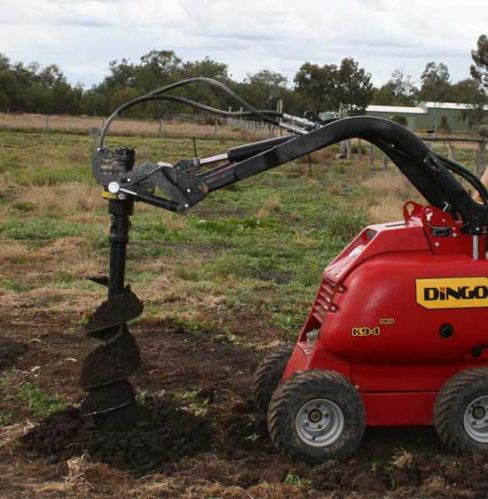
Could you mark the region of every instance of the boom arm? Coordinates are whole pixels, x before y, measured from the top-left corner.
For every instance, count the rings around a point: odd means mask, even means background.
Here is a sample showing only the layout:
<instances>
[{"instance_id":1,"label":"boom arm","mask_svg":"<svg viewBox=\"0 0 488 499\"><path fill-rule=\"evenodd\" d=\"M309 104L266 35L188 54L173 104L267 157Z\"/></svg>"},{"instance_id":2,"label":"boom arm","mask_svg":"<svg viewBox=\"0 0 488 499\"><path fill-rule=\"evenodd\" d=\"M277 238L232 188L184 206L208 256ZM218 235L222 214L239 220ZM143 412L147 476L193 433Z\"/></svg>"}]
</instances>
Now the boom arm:
<instances>
[{"instance_id":1,"label":"boom arm","mask_svg":"<svg viewBox=\"0 0 488 499\"><path fill-rule=\"evenodd\" d=\"M346 139L355 138L365 139L380 148L394 163L430 204L446 211L460 215L470 232L479 235L488 224L488 206L476 203L449 170L449 162L432 152L426 144L406 128L391 121L372 117L350 117L336 120L301 136L288 135L233 148L225 154L203 159L183 160L173 165L165 163L145 163L127 172L117 166L126 150L111 151L104 148L99 149L93 163L94 176L112 195L124 200L126 196L176 212L184 212L199 202L210 192L232 184ZM165 191L165 198L154 195L155 186ZM468 179L479 189L483 189L476 177ZM208 169L206 166L220 162L218 166Z\"/></svg>"}]
</instances>

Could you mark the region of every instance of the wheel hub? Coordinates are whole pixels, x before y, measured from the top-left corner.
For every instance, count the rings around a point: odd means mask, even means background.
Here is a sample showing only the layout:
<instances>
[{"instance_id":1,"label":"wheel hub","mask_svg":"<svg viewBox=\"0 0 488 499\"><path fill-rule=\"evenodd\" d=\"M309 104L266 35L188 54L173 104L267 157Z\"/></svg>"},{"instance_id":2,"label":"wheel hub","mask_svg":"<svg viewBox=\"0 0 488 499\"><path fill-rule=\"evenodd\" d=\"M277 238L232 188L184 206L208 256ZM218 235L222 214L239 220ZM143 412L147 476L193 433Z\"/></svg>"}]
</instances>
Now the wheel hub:
<instances>
[{"instance_id":1,"label":"wheel hub","mask_svg":"<svg viewBox=\"0 0 488 499\"><path fill-rule=\"evenodd\" d=\"M313 399L303 404L298 411L295 418L295 428L300 439L308 445L316 447L325 447L334 443L341 435L344 428L344 416L342 411L336 403L328 399Z\"/></svg>"},{"instance_id":2,"label":"wheel hub","mask_svg":"<svg viewBox=\"0 0 488 499\"><path fill-rule=\"evenodd\" d=\"M479 443L488 443L488 395L486 396L482 396L475 399L468 405L465 411L463 421L465 429L470 438Z\"/></svg>"}]
</instances>

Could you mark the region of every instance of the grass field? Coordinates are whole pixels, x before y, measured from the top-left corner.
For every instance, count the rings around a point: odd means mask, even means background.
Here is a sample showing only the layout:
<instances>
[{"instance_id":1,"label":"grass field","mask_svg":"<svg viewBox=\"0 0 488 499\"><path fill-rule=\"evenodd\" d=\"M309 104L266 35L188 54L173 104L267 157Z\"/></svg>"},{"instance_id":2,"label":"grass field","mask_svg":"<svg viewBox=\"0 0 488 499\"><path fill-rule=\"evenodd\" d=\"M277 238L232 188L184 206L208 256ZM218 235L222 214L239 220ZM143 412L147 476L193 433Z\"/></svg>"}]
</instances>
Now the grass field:
<instances>
[{"instance_id":1,"label":"grass field","mask_svg":"<svg viewBox=\"0 0 488 499\"><path fill-rule=\"evenodd\" d=\"M106 272L108 218L100 190L91 178L90 159L93 141L88 135L35 133L1 130L0 135L0 454L0 495L13 497L64 496L91 497L328 497L385 497L481 497L484 477L472 474L488 466L488 461L476 456L459 458L442 449L431 429L370 432L356 457L339 465L325 465L314 469L288 463L272 450L263 422L252 406L250 392L251 373L265 350L295 338L305 318L323 268L365 223L399 219L403 202L416 196L398 173L384 171L365 160L335 160L336 149L313 154L311 166L306 161L293 163L211 195L185 217L137 204L129 250L128 281L145 303L145 311L134 327L144 360L143 370L133 378L140 401L163 401L190 415L197 428L208 428L209 440L196 451L175 457L173 461L144 466L135 457L130 467L87 452L32 453L17 439L36 423L83 398L76 382L84 356L95 345L81 333L86 318L103 298L104 290L84 277ZM179 138L115 137L111 142L137 146L138 158L171 161L192 156L193 141ZM197 141L200 155L219 153L240 142L236 137ZM472 166L472 152L465 151L457 157Z\"/></svg>"}]
</instances>

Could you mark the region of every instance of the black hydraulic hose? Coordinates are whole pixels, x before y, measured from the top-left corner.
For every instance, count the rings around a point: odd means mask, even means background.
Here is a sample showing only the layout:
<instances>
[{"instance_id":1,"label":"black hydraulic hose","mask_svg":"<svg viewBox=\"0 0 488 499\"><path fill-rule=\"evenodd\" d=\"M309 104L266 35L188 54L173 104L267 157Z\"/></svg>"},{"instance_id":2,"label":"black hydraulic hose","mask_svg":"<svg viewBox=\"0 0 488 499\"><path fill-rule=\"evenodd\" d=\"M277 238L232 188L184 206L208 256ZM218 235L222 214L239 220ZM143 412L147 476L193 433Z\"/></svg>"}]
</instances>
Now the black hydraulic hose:
<instances>
[{"instance_id":1,"label":"black hydraulic hose","mask_svg":"<svg viewBox=\"0 0 488 499\"><path fill-rule=\"evenodd\" d=\"M206 110L211 112L228 116L257 116L263 121L267 122L275 126L281 127L280 122L269 117L270 115L280 117L283 115L275 111L259 110L255 108L223 83L213 79L204 77L197 77L184 80L170 84L128 101L117 108L107 119L100 133L99 144L99 148L103 147L105 137L112 123L121 113L130 108L141 103L153 100L172 100ZM171 96L165 96L171 99L161 98L163 94L173 89L194 83L205 83L223 90L248 110L249 114L224 114L230 112L204 105L183 97Z\"/></svg>"},{"instance_id":2,"label":"black hydraulic hose","mask_svg":"<svg viewBox=\"0 0 488 499\"><path fill-rule=\"evenodd\" d=\"M446 167L452 171L460 176L474 187L479 194L483 204L488 205L488 191L482 182L471 172L462 166L455 162L438 154L437 153L438 158L442 160L446 165Z\"/></svg>"},{"instance_id":3,"label":"black hydraulic hose","mask_svg":"<svg viewBox=\"0 0 488 499\"><path fill-rule=\"evenodd\" d=\"M195 83L205 83L211 86L221 89L244 107L250 111L255 115L259 116L262 120L276 126L280 126L280 123L269 118L259 110L255 108L247 101L240 96L226 85L219 81L212 78L204 77L195 77L193 78L185 79L165 86L150 92L146 95L159 95L173 89Z\"/></svg>"}]
</instances>

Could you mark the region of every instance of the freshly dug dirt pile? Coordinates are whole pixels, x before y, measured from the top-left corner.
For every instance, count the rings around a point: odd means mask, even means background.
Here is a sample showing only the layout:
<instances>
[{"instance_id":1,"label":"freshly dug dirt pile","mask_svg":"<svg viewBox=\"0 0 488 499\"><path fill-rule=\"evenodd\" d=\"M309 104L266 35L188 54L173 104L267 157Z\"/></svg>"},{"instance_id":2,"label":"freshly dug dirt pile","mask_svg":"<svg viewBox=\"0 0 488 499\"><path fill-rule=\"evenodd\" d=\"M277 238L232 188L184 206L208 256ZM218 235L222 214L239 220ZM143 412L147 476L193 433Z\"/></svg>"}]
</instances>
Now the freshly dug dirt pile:
<instances>
[{"instance_id":1,"label":"freshly dug dirt pile","mask_svg":"<svg viewBox=\"0 0 488 499\"><path fill-rule=\"evenodd\" d=\"M190 456L208 449L211 440L210 429L204 420L187 412L177 409L169 399L151 399L139 408L139 425L128 432L105 431L96 429L93 417L82 418L78 409L70 408L52 415L43 421L22 437L22 442L27 448L39 455L48 457L54 460L63 460L86 453L95 461L101 461L121 469L128 470L135 474L142 474L156 469L166 462L175 462L183 456Z\"/></svg>"}]
</instances>

